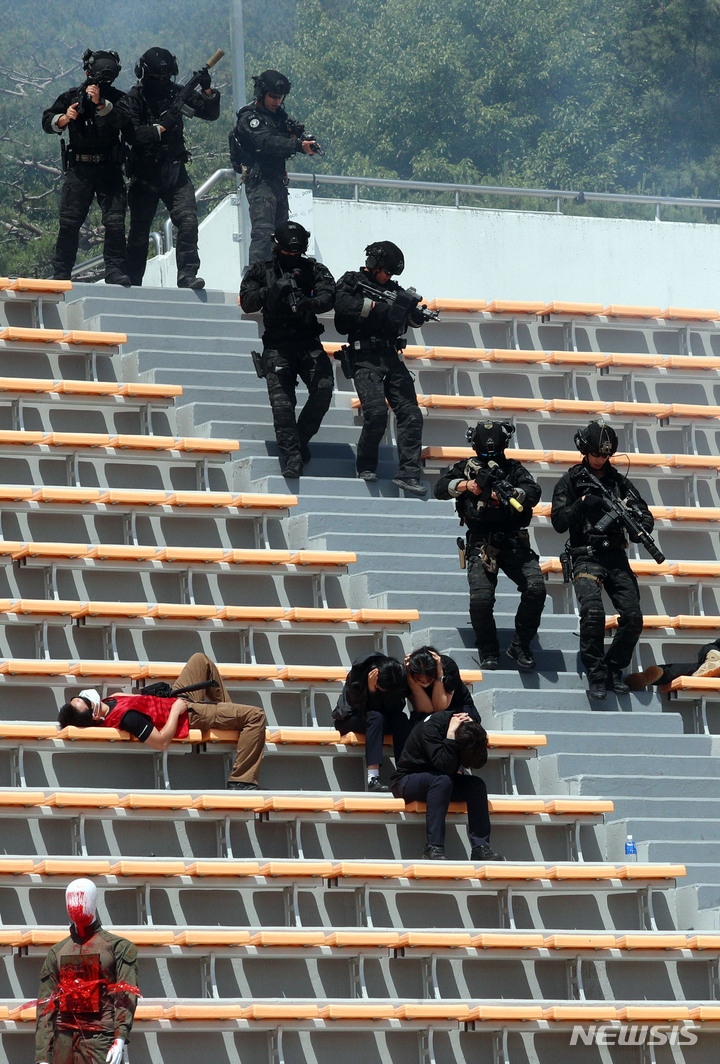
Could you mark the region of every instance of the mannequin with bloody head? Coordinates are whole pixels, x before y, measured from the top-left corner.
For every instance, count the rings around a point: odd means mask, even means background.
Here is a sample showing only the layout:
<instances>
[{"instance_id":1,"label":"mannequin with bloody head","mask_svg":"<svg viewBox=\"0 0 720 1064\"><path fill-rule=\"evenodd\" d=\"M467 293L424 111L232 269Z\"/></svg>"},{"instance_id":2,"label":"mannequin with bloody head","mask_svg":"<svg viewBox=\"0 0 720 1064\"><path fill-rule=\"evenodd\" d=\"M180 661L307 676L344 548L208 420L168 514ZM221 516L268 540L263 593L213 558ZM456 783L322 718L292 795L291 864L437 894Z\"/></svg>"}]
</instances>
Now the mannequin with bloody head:
<instances>
[{"instance_id":1,"label":"mannequin with bloody head","mask_svg":"<svg viewBox=\"0 0 720 1064\"><path fill-rule=\"evenodd\" d=\"M69 936L51 948L42 967L36 1026L36 1060L41 1064L121 1064L132 1024L137 1000L137 949L132 943L105 930L97 917L97 888L91 879L82 878L71 881L66 890L66 906L71 923Z\"/></svg>"}]
</instances>

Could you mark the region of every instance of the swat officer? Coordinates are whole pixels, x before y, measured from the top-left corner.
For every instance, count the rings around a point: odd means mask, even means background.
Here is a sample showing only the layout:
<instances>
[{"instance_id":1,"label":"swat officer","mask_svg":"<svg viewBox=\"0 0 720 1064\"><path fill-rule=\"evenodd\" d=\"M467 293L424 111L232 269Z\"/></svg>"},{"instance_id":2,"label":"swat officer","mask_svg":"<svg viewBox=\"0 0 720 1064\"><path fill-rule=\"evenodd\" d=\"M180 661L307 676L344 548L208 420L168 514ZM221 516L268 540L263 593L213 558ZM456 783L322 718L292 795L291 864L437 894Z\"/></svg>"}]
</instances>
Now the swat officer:
<instances>
[{"instance_id":1,"label":"swat officer","mask_svg":"<svg viewBox=\"0 0 720 1064\"><path fill-rule=\"evenodd\" d=\"M579 610L580 630L580 656L588 677L590 699L605 700L608 688L618 695L627 695L629 688L622 678L622 671L628 665L642 630L643 622L637 580L628 563L626 532L617 521L609 522L602 495L584 479L588 470L615 496L629 506L636 521L648 533L652 531L654 520L646 504L629 481L608 461L618 448L617 434L611 426L600 419L575 432L574 442L583 457L580 463L571 467L555 486L550 519L556 532L571 534L566 549L572 563L572 577ZM619 613L618 626L610 648L604 653L605 613L602 598L603 587ZM603 518L603 532L596 527Z\"/></svg>"},{"instance_id":2,"label":"swat officer","mask_svg":"<svg viewBox=\"0 0 720 1064\"><path fill-rule=\"evenodd\" d=\"M372 243L365 248L366 264L358 271L345 272L336 286L335 323L338 332L348 335L349 347L346 357L346 375L352 375L362 408L363 426L357 449L356 464L357 476L367 482L377 481L379 446L386 428L388 403L396 416L399 470L392 482L410 495L425 496L428 488L421 481L422 414L419 409L413 380L403 360L402 351L406 345L403 335L410 325L420 326L425 319L417 305L402 315L395 313L396 307L381 299L384 293L407 294L392 278L405 270L402 250L394 243L386 240ZM376 299L365 293L362 286L369 284L377 293Z\"/></svg>"},{"instance_id":3,"label":"swat officer","mask_svg":"<svg viewBox=\"0 0 720 1064\"><path fill-rule=\"evenodd\" d=\"M62 135L67 129L69 146L62 142L64 178L59 209L59 230L52 261L54 279L70 279L77 254L80 230L96 197L100 207L104 232L105 281L109 284L129 285L125 260L125 227L126 193L122 172L118 104L126 95L111 85L122 69L117 51L87 49L82 56L85 82L62 93L42 114L42 128L46 133Z\"/></svg>"},{"instance_id":4,"label":"swat officer","mask_svg":"<svg viewBox=\"0 0 720 1064\"><path fill-rule=\"evenodd\" d=\"M130 223L127 248L128 272L133 285L141 285L145 270L151 225L160 199L164 203L177 230L176 259L178 288L203 289L205 282L198 274L200 262L198 251L198 221L194 187L185 166L191 155L185 148L182 111L172 105L184 88L173 81L178 72L177 58L165 48L152 47L142 55L134 67L138 83L131 89L124 102L125 121L124 132L131 145L129 164L130 187L129 191ZM220 110L220 93L211 87L210 72L204 67L198 88L189 104L195 117L210 121L217 120Z\"/></svg>"},{"instance_id":5,"label":"swat officer","mask_svg":"<svg viewBox=\"0 0 720 1064\"><path fill-rule=\"evenodd\" d=\"M503 572L516 584L521 596L515 619L515 631L507 652L521 670L528 671L536 667L530 644L538 629L546 597L546 590L537 555L530 545L528 529L534 507L541 498L541 488L520 462L505 456L505 448L516 431L512 423L485 421L466 433L478 457L459 462L441 474L434 491L437 499L454 499L460 520L467 528L464 556L470 592L470 616L482 670L496 670L499 665L499 642L493 611L499 570Z\"/></svg>"},{"instance_id":6,"label":"swat officer","mask_svg":"<svg viewBox=\"0 0 720 1064\"><path fill-rule=\"evenodd\" d=\"M319 146L315 140L305 135L304 126L288 116L282 105L292 85L287 77L276 70L267 70L254 77L254 101L238 110L236 125L230 136L230 157L234 170L242 174L251 222L250 265L271 258L271 238L274 230L289 217L286 160L296 153L319 154Z\"/></svg>"},{"instance_id":7,"label":"swat officer","mask_svg":"<svg viewBox=\"0 0 720 1064\"><path fill-rule=\"evenodd\" d=\"M282 475L291 478L300 477L304 464L310 460L308 441L316 434L331 402L334 379L331 362L318 339L324 330L316 316L333 307L335 295L334 279L326 267L306 255L310 234L301 224L287 220L278 226L272 238L273 254L268 261L253 264L243 279L240 291L240 305L247 314L263 310L263 352L257 372L265 377L273 415L274 429L279 449ZM296 383L299 375L308 389L308 398L296 422Z\"/></svg>"}]
</instances>

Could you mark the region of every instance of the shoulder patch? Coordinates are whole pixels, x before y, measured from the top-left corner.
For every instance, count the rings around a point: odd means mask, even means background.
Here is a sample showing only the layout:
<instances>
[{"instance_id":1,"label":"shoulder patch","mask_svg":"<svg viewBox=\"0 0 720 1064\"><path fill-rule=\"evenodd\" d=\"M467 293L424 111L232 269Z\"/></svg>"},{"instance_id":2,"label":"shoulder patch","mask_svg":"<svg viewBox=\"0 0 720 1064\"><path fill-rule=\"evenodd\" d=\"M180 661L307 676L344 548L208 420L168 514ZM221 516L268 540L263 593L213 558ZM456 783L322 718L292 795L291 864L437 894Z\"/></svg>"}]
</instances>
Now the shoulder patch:
<instances>
[{"instance_id":1,"label":"shoulder patch","mask_svg":"<svg viewBox=\"0 0 720 1064\"><path fill-rule=\"evenodd\" d=\"M250 120L249 124L250 128L254 129L258 127L260 124L260 120L255 117Z\"/></svg>"}]
</instances>

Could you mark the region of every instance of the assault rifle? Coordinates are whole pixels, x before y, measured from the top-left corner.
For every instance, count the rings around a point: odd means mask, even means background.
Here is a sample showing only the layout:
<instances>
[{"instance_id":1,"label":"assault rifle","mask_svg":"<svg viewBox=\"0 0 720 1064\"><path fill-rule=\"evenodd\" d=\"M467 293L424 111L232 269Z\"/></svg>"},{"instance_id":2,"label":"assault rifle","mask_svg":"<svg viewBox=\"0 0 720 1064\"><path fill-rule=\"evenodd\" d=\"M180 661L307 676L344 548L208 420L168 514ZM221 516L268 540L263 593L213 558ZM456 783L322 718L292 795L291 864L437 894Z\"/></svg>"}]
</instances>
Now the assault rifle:
<instances>
[{"instance_id":1,"label":"assault rifle","mask_svg":"<svg viewBox=\"0 0 720 1064\"><path fill-rule=\"evenodd\" d=\"M195 90L200 83L207 71L216 65L225 54L222 49L218 49L199 70L193 72L191 76L178 92L170 105L160 116L157 121L167 129L171 128L179 121L181 114L192 118L195 114L195 110L191 105L191 101L196 94Z\"/></svg>"},{"instance_id":2,"label":"assault rifle","mask_svg":"<svg viewBox=\"0 0 720 1064\"><path fill-rule=\"evenodd\" d=\"M306 128L304 124L297 120L287 116L286 121L286 126L289 133L294 136L311 143L313 149L313 153L323 157L326 153L315 137L311 134L306 132Z\"/></svg>"},{"instance_id":3,"label":"assault rifle","mask_svg":"<svg viewBox=\"0 0 720 1064\"><path fill-rule=\"evenodd\" d=\"M440 320L438 311L429 311L425 305L421 305L423 297L413 288L401 289L396 291L383 289L358 278L355 289L375 301L380 301L390 305L389 321L403 331L407 327L409 316L417 309L422 316L423 323Z\"/></svg>"},{"instance_id":4,"label":"assault rifle","mask_svg":"<svg viewBox=\"0 0 720 1064\"><path fill-rule=\"evenodd\" d=\"M665 557L658 548L653 538L639 522L639 497L633 488L629 487L624 500L619 499L588 469L583 469L581 478L576 482L579 488L587 487L593 489L593 494L597 494L601 497L605 512L595 524L595 532L602 535L608 532L613 522L617 521L629 534L633 540L642 544L658 565L665 561Z\"/></svg>"},{"instance_id":5,"label":"assault rifle","mask_svg":"<svg viewBox=\"0 0 720 1064\"><path fill-rule=\"evenodd\" d=\"M290 287L288 291L288 302L292 312L296 313L300 310L305 299L305 296L298 284L298 279L301 275L300 269L295 269L286 276L290 283Z\"/></svg>"},{"instance_id":6,"label":"assault rifle","mask_svg":"<svg viewBox=\"0 0 720 1064\"><path fill-rule=\"evenodd\" d=\"M496 462L491 460L486 463L482 463L477 459L470 459L465 466L466 478L474 480L480 488L490 487L498 500L503 505L510 506L518 512L522 512L525 495L523 489L514 487L504 476L500 466Z\"/></svg>"}]
</instances>

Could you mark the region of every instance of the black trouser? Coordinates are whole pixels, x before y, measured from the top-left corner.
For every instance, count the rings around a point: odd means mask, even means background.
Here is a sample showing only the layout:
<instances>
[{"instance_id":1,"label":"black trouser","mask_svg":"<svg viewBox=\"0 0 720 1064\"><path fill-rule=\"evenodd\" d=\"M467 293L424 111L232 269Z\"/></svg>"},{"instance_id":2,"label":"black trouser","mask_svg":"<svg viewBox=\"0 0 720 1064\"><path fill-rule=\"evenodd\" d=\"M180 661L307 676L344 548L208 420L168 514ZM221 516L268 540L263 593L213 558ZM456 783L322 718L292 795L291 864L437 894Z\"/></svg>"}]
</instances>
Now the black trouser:
<instances>
[{"instance_id":1,"label":"black trouser","mask_svg":"<svg viewBox=\"0 0 720 1064\"><path fill-rule=\"evenodd\" d=\"M334 722L336 728L342 736L351 731L360 734L365 734L365 757L367 765L381 765L383 760L383 738L386 733L392 734L394 755L396 764L411 729L411 722L402 710L384 713L376 710L370 710L365 713L355 713Z\"/></svg>"},{"instance_id":2,"label":"black trouser","mask_svg":"<svg viewBox=\"0 0 720 1064\"><path fill-rule=\"evenodd\" d=\"M489 843L490 827L486 785L480 777L468 775L451 775L429 771L410 774L400 779L392 788L393 795L404 799L406 803L417 801L426 801L426 845L444 846L446 814L451 801L463 801L467 803L468 817L468 835L472 847Z\"/></svg>"},{"instance_id":3,"label":"black trouser","mask_svg":"<svg viewBox=\"0 0 720 1064\"><path fill-rule=\"evenodd\" d=\"M539 626L546 598L546 589L537 554L530 548L527 536L523 534L518 538L503 539L497 559L499 570L509 577L520 592L520 600L515 617L515 635L523 646L527 646L536 634ZM470 598L470 618L480 655L497 655L499 651L498 635L493 613L498 573L489 573L483 565L480 556L483 539L470 536L466 559Z\"/></svg>"},{"instance_id":4,"label":"black trouser","mask_svg":"<svg viewBox=\"0 0 720 1064\"><path fill-rule=\"evenodd\" d=\"M664 674L655 682L655 685L663 685L668 684L678 677L691 674L704 663L710 651L720 651L720 639L703 646L698 653L697 658L697 662L694 664L686 662L680 663L660 664Z\"/></svg>"},{"instance_id":5,"label":"black trouser","mask_svg":"<svg viewBox=\"0 0 720 1064\"><path fill-rule=\"evenodd\" d=\"M171 220L177 229L176 244L177 281L193 279L197 274L200 263L198 252L198 221L194 187L183 165L181 165L177 183L171 185L163 184L157 186L139 178L134 178L129 189L130 224L127 245L128 273L133 285L141 285L146 267L150 229L160 199L169 211Z\"/></svg>"},{"instance_id":6,"label":"black trouser","mask_svg":"<svg viewBox=\"0 0 720 1064\"><path fill-rule=\"evenodd\" d=\"M53 273L55 278L70 279L77 254L80 230L96 197L101 210L104 233L104 256L106 273L110 276L126 273L125 250L125 218L127 197L121 169L118 165L108 162L95 163L77 163L66 173L62 187L59 210L59 230L52 261Z\"/></svg>"},{"instance_id":7,"label":"black trouser","mask_svg":"<svg viewBox=\"0 0 720 1064\"><path fill-rule=\"evenodd\" d=\"M273 414L274 429L282 462L300 461L301 449L317 432L331 402L334 380L331 362L317 339L299 342L291 347L285 345L267 346L263 349L267 367L266 383ZM296 422L295 414L296 400L296 386L298 375L308 389L308 398Z\"/></svg>"},{"instance_id":8,"label":"black trouser","mask_svg":"<svg viewBox=\"0 0 720 1064\"><path fill-rule=\"evenodd\" d=\"M285 178L261 179L250 177L245 183L245 188L251 225L251 238L249 250L249 265L267 260L272 258L272 245L271 238L277 227L289 218L288 191Z\"/></svg>"},{"instance_id":9,"label":"black trouser","mask_svg":"<svg viewBox=\"0 0 720 1064\"><path fill-rule=\"evenodd\" d=\"M355 357L354 383L362 408L363 426L357 448L356 466L358 473L377 470L379 448L387 423L387 403L395 414L397 425L397 445L399 461L398 476L407 479L417 479L421 476L422 414L418 406L413 380L400 354L390 347L385 351L379 350L377 354L358 353Z\"/></svg>"},{"instance_id":10,"label":"black trouser","mask_svg":"<svg viewBox=\"0 0 720 1064\"><path fill-rule=\"evenodd\" d=\"M590 682L605 682L609 668L616 671L626 668L642 631L643 621L637 579L630 568L626 553L623 549L599 550L594 557L573 554L573 582L579 610L580 628L580 656ZM605 612L602 597L603 587L619 615L617 628L608 652L604 652Z\"/></svg>"}]
</instances>

